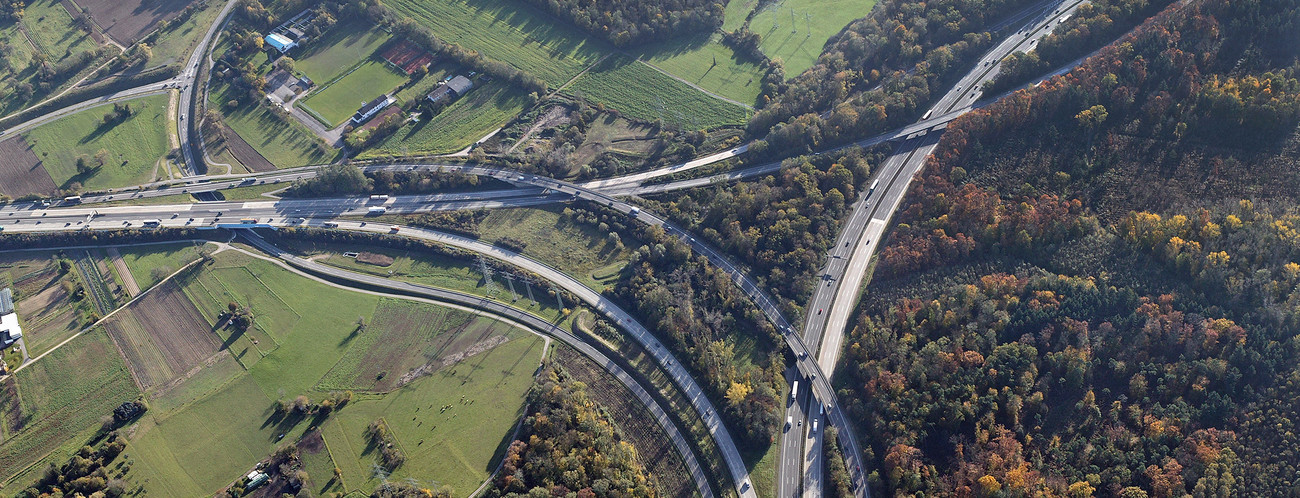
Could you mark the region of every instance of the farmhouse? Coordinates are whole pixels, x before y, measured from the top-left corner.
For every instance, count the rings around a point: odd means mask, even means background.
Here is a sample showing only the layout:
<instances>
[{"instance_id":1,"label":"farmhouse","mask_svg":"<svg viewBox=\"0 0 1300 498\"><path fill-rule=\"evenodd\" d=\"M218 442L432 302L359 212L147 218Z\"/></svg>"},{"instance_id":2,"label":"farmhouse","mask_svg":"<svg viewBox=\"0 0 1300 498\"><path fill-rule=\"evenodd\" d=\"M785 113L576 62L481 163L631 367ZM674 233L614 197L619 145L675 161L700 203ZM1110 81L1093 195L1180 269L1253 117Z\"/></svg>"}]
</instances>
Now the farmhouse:
<instances>
[{"instance_id":1,"label":"farmhouse","mask_svg":"<svg viewBox=\"0 0 1300 498\"><path fill-rule=\"evenodd\" d=\"M297 41L279 33L273 33L266 35L265 40L266 44L276 49L281 53L284 53L298 45Z\"/></svg>"},{"instance_id":2,"label":"farmhouse","mask_svg":"<svg viewBox=\"0 0 1300 498\"><path fill-rule=\"evenodd\" d=\"M454 98L462 96L470 90L473 85L471 80L461 75L458 75L453 78L440 84L436 89L427 96L430 101L435 103L445 98Z\"/></svg>"},{"instance_id":3,"label":"farmhouse","mask_svg":"<svg viewBox=\"0 0 1300 498\"><path fill-rule=\"evenodd\" d=\"M0 347L6 347L15 342L22 337L22 332L18 322L18 318L14 311L12 295L11 289L6 288L0 291Z\"/></svg>"},{"instance_id":4,"label":"farmhouse","mask_svg":"<svg viewBox=\"0 0 1300 498\"><path fill-rule=\"evenodd\" d=\"M391 95L385 94L363 105L354 115L351 119L352 123L358 125L367 121L377 113L393 103L395 100Z\"/></svg>"}]
</instances>

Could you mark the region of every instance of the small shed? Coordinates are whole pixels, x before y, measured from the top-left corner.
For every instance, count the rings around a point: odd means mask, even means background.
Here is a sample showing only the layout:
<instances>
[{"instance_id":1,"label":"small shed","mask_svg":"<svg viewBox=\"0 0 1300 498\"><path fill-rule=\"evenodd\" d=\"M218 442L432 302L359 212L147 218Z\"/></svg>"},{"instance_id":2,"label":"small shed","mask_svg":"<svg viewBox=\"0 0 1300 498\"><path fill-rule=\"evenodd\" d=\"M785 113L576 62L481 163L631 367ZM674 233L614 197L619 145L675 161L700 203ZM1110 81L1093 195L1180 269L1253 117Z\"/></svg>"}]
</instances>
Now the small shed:
<instances>
[{"instance_id":1,"label":"small shed","mask_svg":"<svg viewBox=\"0 0 1300 498\"><path fill-rule=\"evenodd\" d=\"M426 97L432 102L438 102L447 98L456 98L462 96L470 90L473 85L472 81L464 76L458 75L441 84L432 92Z\"/></svg>"}]
</instances>

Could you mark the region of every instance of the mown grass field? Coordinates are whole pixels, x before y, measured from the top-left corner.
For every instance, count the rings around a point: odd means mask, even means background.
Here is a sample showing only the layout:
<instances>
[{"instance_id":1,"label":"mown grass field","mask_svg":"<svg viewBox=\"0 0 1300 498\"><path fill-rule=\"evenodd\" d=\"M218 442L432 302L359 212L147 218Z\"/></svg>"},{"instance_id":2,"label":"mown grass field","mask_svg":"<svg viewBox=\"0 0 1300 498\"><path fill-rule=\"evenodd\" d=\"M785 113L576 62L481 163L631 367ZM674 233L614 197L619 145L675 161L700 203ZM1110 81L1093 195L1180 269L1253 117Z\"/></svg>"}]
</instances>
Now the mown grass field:
<instances>
[{"instance_id":1,"label":"mown grass field","mask_svg":"<svg viewBox=\"0 0 1300 498\"><path fill-rule=\"evenodd\" d=\"M412 17L417 23L428 28L436 35L445 40L482 53L486 57L510 64L542 79L554 88L562 85L582 70L611 51L611 46L516 0L393 0L385 3L399 13Z\"/></svg>"},{"instance_id":2,"label":"mown grass field","mask_svg":"<svg viewBox=\"0 0 1300 498\"><path fill-rule=\"evenodd\" d=\"M167 137L167 96L160 95L126 101L132 108L132 115L120 123L105 125L102 118L113 111L113 106L109 105L86 110L30 130L26 135L27 140L56 184L63 186L75 181L90 189L112 188L148 182L154 179L158 164L170 147ZM104 165L85 174L77 174L76 159L83 155L91 165L98 164L94 156L101 150L107 150L109 154Z\"/></svg>"},{"instance_id":3,"label":"mown grass field","mask_svg":"<svg viewBox=\"0 0 1300 498\"><path fill-rule=\"evenodd\" d=\"M158 282L157 276L163 276L168 275L199 257L199 247L192 243L187 243L141 246L125 246L118 249L132 276L142 291L151 287Z\"/></svg>"},{"instance_id":4,"label":"mown grass field","mask_svg":"<svg viewBox=\"0 0 1300 498\"><path fill-rule=\"evenodd\" d=\"M318 85L326 83L341 75L356 64L367 59L381 46L391 38L389 34L372 26L369 22L359 19L343 20L330 29L321 39L311 41L295 59L295 69L304 74Z\"/></svg>"},{"instance_id":5,"label":"mown grass field","mask_svg":"<svg viewBox=\"0 0 1300 498\"><path fill-rule=\"evenodd\" d=\"M321 152L315 146L317 138L290 117L287 122L276 117L259 102L249 102L246 94L233 91L228 85L214 85L211 95L211 103L214 108L220 108L225 116L224 122L270 162L281 168L328 162L332 156ZM226 103L233 99L241 104L233 110L225 107Z\"/></svg>"},{"instance_id":6,"label":"mown grass field","mask_svg":"<svg viewBox=\"0 0 1300 498\"><path fill-rule=\"evenodd\" d=\"M750 25L750 30L761 36L761 48L768 57L783 59L786 74L792 77L811 67L820 55L828 39L839 32L852 21L867 16L877 0L781 0L769 4L755 16ZM734 0L726 6L724 30L732 30L740 26L744 19L754 8L758 0Z\"/></svg>"},{"instance_id":7,"label":"mown grass field","mask_svg":"<svg viewBox=\"0 0 1300 498\"><path fill-rule=\"evenodd\" d=\"M646 46L635 51L634 55L678 77L716 94L753 106L760 94L763 71L757 64L737 58L732 50L720 42L720 35L704 34L696 36L673 39Z\"/></svg>"},{"instance_id":8,"label":"mown grass field","mask_svg":"<svg viewBox=\"0 0 1300 498\"><path fill-rule=\"evenodd\" d=\"M452 103L431 119L405 125L375 147L362 153L360 157L371 157L412 154L439 154L456 152L469 146L489 133L508 122L523 111L527 102L527 96L521 90L494 80L481 87L475 87L465 96Z\"/></svg>"},{"instance_id":9,"label":"mown grass field","mask_svg":"<svg viewBox=\"0 0 1300 498\"><path fill-rule=\"evenodd\" d=\"M740 125L745 123L749 114L745 108L707 95L628 57L619 56L608 58L579 78L566 90L570 93L580 93L587 98L605 105L633 118L654 122L662 116L666 124L678 126L689 130L706 129L728 125Z\"/></svg>"},{"instance_id":10,"label":"mown grass field","mask_svg":"<svg viewBox=\"0 0 1300 498\"><path fill-rule=\"evenodd\" d=\"M327 125L331 127L344 123L365 103L394 89L405 81L407 77L392 69L384 62L377 58L372 58L360 64L355 70L317 90L296 104L309 110L327 121Z\"/></svg>"},{"instance_id":11,"label":"mown grass field","mask_svg":"<svg viewBox=\"0 0 1300 498\"><path fill-rule=\"evenodd\" d=\"M15 483L14 489L20 489L39 476L39 469L29 472L29 465L50 461L62 463L69 455L81 447L99 428L101 416L110 415L119 404L138 398L139 393L124 362L109 339L102 331L85 334L15 374L21 403L21 416L25 421L24 428L0 444L0 483Z\"/></svg>"}]
</instances>

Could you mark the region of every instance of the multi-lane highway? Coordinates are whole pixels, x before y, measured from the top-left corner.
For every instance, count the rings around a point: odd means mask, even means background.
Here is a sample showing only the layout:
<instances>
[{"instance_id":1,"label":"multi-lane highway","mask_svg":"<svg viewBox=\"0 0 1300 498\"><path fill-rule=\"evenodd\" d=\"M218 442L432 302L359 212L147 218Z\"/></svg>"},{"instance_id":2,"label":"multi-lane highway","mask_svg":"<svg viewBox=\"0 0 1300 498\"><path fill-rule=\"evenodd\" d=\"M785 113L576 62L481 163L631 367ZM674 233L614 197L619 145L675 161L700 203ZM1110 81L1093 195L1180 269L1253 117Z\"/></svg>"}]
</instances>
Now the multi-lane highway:
<instances>
[{"instance_id":1,"label":"multi-lane highway","mask_svg":"<svg viewBox=\"0 0 1300 498\"><path fill-rule=\"evenodd\" d=\"M827 256L822 278L812 295L802 333L804 342L814 346L819 367L823 372L833 372L841 352L843 339L871 259L889 222L901 203L911 183L937 144L940 132L936 127L919 128L914 125L905 129L915 130L877 170L867 191L862 193L852 207L849 217ZM975 67L964 76L927 111L919 124L935 116L960 116L978 106L983 95L982 88L998 74L1001 61L1016 51L1027 51L1059 24L1061 18L1071 15L1085 0L1049 0L1033 6L1013 18L1025 26L1012 33L977 61ZM777 474L820 474L818 458L809 458L813 451L783 454ZM805 481L802 495L821 496L820 482ZM821 442L819 433L799 440L817 448ZM781 497L800 494L794 489L781 489ZM857 448L856 444L845 444L844 449ZM780 483L792 482L783 478Z\"/></svg>"}]
</instances>

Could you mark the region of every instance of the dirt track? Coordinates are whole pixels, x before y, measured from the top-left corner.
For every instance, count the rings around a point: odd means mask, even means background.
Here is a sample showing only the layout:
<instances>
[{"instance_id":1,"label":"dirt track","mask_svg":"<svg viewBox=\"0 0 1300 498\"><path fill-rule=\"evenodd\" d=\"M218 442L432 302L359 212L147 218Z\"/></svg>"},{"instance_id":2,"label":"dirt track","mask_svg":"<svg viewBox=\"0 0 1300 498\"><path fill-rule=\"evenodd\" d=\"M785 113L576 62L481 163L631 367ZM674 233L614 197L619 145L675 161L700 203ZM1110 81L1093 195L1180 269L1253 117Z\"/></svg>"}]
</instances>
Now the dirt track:
<instances>
[{"instance_id":1,"label":"dirt track","mask_svg":"<svg viewBox=\"0 0 1300 498\"><path fill-rule=\"evenodd\" d=\"M124 287L130 297L134 297L140 294L141 290L127 266L122 258L120 253L116 247L110 247L105 250L121 279Z\"/></svg>"}]
</instances>

